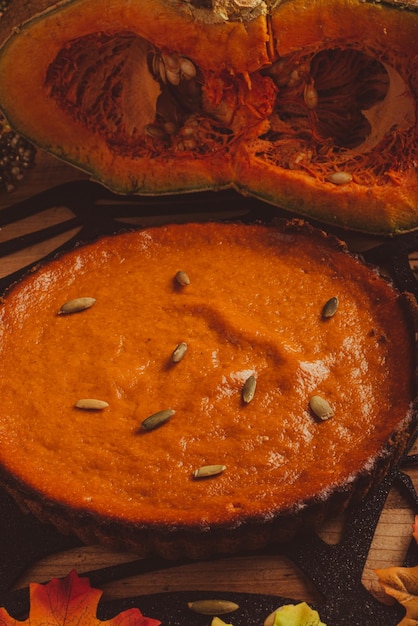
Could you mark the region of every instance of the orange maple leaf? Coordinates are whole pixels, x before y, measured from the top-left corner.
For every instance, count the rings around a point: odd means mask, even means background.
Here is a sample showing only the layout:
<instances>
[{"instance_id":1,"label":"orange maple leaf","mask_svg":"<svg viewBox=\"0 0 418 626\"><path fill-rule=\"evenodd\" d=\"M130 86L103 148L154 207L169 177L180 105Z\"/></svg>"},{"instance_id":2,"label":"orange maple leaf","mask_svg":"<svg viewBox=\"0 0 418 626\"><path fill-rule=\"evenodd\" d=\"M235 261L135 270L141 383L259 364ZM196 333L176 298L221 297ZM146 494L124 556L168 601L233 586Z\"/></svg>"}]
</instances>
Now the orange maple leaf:
<instances>
[{"instance_id":1,"label":"orange maple leaf","mask_svg":"<svg viewBox=\"0 0 418 626\"><path fill-rule=\"evenodd\" d=\"M159 626L162 622L143 616L138 608L131 608L106 621L100 621L97 617L97 607L103 592L91 587L88 578L79 577L73 569L66 577L60 579L55 578L46 584L31 583L29 587L30 597L30 608L28 620L22 621L17 620L10 616L5 608L0 608L0 626L46 626L95 626L150 626Z\"/></svg>"}]
</instances>

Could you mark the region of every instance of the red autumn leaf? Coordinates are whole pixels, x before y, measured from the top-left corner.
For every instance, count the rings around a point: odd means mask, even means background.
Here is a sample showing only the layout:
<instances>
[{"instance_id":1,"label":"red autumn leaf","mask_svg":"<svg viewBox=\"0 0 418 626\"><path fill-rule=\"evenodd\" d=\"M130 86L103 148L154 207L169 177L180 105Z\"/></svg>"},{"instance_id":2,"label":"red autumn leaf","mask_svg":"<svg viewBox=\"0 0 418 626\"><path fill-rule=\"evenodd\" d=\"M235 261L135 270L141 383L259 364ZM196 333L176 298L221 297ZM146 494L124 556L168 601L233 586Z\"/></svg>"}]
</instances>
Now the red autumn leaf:
<instances>
[{"instance_id":1,"label":"red autumn leaf","mask_svg":"<svg viewBox=\"0 0 418 626\"><path fill-rule=\"evenodd\" d=\"M104 624L108 626L159 626L162 622L143 616L138 608L131 608L104 622L97 618L97 607L103 591L91 588L88 578L79 577L74 570L63 579L54 578L45 585L34 583L30 584L30 608L28 620L19 621L10 616L5 608L0 608L0 626L59 626L100 626Z\"/></svg>"}]
</instances>

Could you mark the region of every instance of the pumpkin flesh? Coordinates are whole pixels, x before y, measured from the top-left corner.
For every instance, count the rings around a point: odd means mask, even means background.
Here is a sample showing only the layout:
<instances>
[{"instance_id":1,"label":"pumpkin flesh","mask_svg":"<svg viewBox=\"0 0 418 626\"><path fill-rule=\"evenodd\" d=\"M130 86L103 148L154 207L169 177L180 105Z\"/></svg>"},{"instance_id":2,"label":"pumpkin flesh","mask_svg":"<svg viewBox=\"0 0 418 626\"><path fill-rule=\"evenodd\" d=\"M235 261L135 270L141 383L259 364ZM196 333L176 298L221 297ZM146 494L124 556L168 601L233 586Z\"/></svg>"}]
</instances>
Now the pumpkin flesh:
<instances>
[{"instance_id":1,"label":"pumpkin flesh","mask_svg":"<svg viewBox=\"0 0 418 626\"><path fill-rule=\"evenodd\" d=\"M304 6L303 16L304 29L300 27L301 16L296 3L285 3L272 18L277 60L267 71L281 87L268 132L250 144L241 144L241 148L251 154L251 165L246 157L238 160L246 169L238 174L259 198L284 205L311 217L319 215L325 222L348 226L355 224L359 230L369 230L365 222L374 221L376 232L384 222L388 231L408 229L407 222L415 219L418 190L416 171L417 149L417 57L412 52L416 47L416 32L410 27L415 15L372 3L359 3L353 11L353 3L320 1ZM353 178L347 185L331 183L334 174L342 172ZM325 32L329 44L326 48L323 42ZM278 169L281 183L277 186Z\"/></svg>"},{"instance_id":2,"label":"pumpkin flesh","mask_svg":"<svg viewBox=\"0 0 418 626\"><path fill-rule=\"evenodd\" d=\"M65 0L55 5L36 1L14 11L13 3L4 25L0 23L0 105L12 126L39 146L90 173L96 179L118 193L152 195L232 187L267 202L331 224L382 235L414 229L418 226L417 137L418 55L418 14L411 5L402 11L397 5L349 0L288 0L268 9L255 0L247 14L220 13L195 3L152 0L121 3L114 0Z\"/></svg>"}]
</instances>

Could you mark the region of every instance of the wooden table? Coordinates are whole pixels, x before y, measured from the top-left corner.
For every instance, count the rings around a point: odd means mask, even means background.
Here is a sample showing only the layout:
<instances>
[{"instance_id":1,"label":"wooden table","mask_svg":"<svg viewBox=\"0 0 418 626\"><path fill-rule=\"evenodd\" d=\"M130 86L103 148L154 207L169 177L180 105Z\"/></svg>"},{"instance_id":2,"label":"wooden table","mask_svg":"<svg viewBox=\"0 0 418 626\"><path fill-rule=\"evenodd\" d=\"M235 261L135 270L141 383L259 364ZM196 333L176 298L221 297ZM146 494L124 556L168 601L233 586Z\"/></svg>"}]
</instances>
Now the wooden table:
<instances>
[{"instance_id":1,"label":"wooden table","mask_svg":"<svg viewBox=\"0 0 418 626\"><path fill-rule=\"evenodd\" d=\"M313 603L320 603L321 595L314 585L287 556L269 553L260 555L245 555L189 564L114 581L104 586L104 599L115 599L161 592L175 592L183 590L215 591L219 595L222 591L269 594L302 600ZM410 503L398 489L392 488L378 524L362 576L362 581L367 590L384 602L389 603L389 598L384 598L373 569L402 565L411 537L414 514ZM135 555L110 552L103 548L95 546L73 548L62 553L53 554L35 563L23 573L15 588L26 586L31 580L40 582L66 575L73 567L80 573L136 559ZM85 175L45 155L38 155L37 165L16 191L10 194L3 192L0 196L0 207L4 208L34 194L63 182L84 179ZM68 209L63 205L52 207L48 210L27 219L8 225L0 230L0 242L58 222L68 216ZM52 242L45 242L4 258L0 262L0 273L2 277L41 257L68 237L68 232ZM342 531L342 519L333 519L321 528L321 536L327 543L336 544L340 540ZM360 249L379 243L377 238L346 234L355 248ZM418 469L412 468L409 473L414 482L418 481Z\"/></svg>"}]
</instances>

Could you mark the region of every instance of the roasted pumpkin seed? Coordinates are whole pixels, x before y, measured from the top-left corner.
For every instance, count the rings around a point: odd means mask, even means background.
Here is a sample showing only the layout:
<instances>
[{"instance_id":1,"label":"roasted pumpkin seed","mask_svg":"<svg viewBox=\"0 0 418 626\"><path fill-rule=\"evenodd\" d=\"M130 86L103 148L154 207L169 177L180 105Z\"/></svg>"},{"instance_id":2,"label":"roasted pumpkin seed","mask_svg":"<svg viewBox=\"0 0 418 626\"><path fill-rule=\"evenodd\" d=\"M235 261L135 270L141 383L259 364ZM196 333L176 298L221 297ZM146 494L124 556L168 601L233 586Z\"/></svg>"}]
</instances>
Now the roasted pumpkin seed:
<instances>
[{"instance_id":1,"label":"roasted pumpkin seed","mask_svg":"<svg viewBox=\"0 0 418 626\"><path fill-rule=\"evenodd\" d=\"M193 611L200 614L205 615L209 615L213 616L227 614L236 611L239 607L239 605L231 601L219 599L208 599L206 600L199 600L188 603L188 607Z\"/></svg>"},{"instance_id":2,"label":"roasted pumpkin seed","mask_svg":"<svg viewBox=\"0 0 418 626\"><path fill-rule=\"evenodd\" d=\"M181 270L177 272L175 277L178 284L182 286L186 286L190 284L190 279L188 275L185 271Z\"/></svg>"},{"instance_id":3,"label":"roasted pumpkin seed","mask_svg":"<svg viewBox=\"0 0 418 626\"><path fill-rule=\"evenodd\" d=\"M310 398L309 404L311 409L316 416L320 419L324 421L334 416L334 412L329 403L319 395L315 395Z\"/></svg>"},{"instance_id":4,"label":"roasted pumpkin seed","mask_svg":"<svg viewBox=\"0 0 418 626\"><path fill-rule=\"evenodd\" d=\"M185 355L187 351L188 345L184 342L180 342L175 349L172 354L171 359L173 363L177 363L181 361Z\"/></svg>"},{"instance_id":5,"label":"roasted pumpkin seed","mask_svg":"<svg viewBox=\"0 0 418 626\"><path fill-rule=\"evenodd\" d=\"M101 400L92 398L85 398L79 400L75 403L75 407L80 409L87 410L102 410L108 407L110 405L105 401Z\"/></svg>"},{"instance_id":6,"label":"roasted pumpkin seed","mask_svg":"<svg viewBox=\"0 0 418 626\"><path fill-rule=\"evenodd\" d=\"M242 399L246 404L250 403L253 399L255 394L257 383L255 376L251 374L247 379L244 384L242 391Z\"/></svg>"},{"instance_id":7,"label":"roasted pumpkin seed","mask_svg":"<svg viewBox=\"0 0 418 626\"><path fill-rule=\"evenodd\" d=\"M61 307L58 314L63 315L70 314L78 312L83 311L93 306L97 299L90 297L79 297L81 298L76 298L66 302Z\"/></svg>"},{"instance_id":8,"label":"roasted pumpkin seed","mask_svg":"<svg viewBox=\"0 0 418 626\"><path fill-rule=\"evenodd\" d=\"M155 413L151 415L142 421L141 425L142 429L149 431L154 429L160 426L169 420L175 413L175 411L171 409L165 409L167 410L162 410Z\"/></svg>"},{"instance_id":9,"label":"roasted pumpkin seed","mask_svg":"<svg viewBox=\"0 0 418 626\"><path fill-rule=\"evenodd\" d=\"M197 469L193 473L193 477L197 479L210 477L218 475L222 473L226 468L226 466L218 464L219 465L209 465L203 466Z\"/></svg>"},{"instance_id":10,"label":"roasted pumpkin seed","mask_svg":"<svg viewBox=\"0 0 418 626\"><path fill-rule=\"evenodd\" d=\"M339 302L338 297L334 296L329 299L325 304L322 309L322 316L324 319L328 319L334 316L338 308Z\"/></svg>"}]
</instances>

